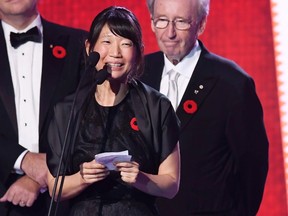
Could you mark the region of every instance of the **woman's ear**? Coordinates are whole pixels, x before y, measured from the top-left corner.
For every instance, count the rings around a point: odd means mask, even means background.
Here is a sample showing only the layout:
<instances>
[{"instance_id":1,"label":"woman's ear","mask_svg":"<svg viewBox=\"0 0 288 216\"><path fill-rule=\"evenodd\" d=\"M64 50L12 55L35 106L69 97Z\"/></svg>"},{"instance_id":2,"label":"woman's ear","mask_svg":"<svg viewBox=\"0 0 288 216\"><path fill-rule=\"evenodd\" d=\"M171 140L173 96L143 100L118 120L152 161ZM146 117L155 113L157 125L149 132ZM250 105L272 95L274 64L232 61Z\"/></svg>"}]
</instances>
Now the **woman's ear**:
<instances>
[{"instance_id":1,"label":"woman's ear","mask_svg":"<svg viewBox=\"0 0 288 216\"><path fill-rule=\"evenodd\" d=\"M89 56L90 50L90 43L86 38L85 43L86 54Z\"/></svg>"}]
</instances>

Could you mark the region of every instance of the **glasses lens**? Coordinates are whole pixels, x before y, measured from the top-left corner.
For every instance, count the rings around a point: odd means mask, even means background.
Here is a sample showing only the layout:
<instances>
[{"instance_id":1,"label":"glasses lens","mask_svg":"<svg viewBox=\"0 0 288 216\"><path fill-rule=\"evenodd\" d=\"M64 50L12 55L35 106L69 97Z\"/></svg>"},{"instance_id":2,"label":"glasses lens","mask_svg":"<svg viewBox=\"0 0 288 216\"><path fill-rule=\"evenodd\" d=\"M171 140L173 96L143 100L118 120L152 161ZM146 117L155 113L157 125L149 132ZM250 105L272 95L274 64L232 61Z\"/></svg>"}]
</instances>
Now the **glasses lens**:
<instances>
[{"instance_id":1,"label":"glasses lens","mask_svg":"<svg viewBox=\"0 0 288 216\"><path fill-rule=\"evenodd\" d=\"M175 20L175 27L180 30L186 30L190 28L190 23L189 23L186 21L181 20L177 20L176 22Z\"/></svg>"},{"instance_id":2,"label":"glasses lens","mask_svg":"<svg viewBox=\"0 0 288 216\"><path fill-rule=\"evenodd\" d=\"M160 28L161 29L166 28L169 22L169 20L161 19L159 19L154 22L156 23L154 23L156 28Z\"/></svg>"},{"instance_id":3,"label":"glasses lens","mask_svg":"<svg viewBox=\"0 0 288 216\"><path fill-rule=\"evenodd\" d=\"M190 22L184 20L180 20L170 21L168 19L158 19L154 21L154 24L156 28L163 29L167 27L169 23L170 22L172 22L174 25L176 29L181 30L186 30L190 28Z\"/></svg>"}]
</instances>

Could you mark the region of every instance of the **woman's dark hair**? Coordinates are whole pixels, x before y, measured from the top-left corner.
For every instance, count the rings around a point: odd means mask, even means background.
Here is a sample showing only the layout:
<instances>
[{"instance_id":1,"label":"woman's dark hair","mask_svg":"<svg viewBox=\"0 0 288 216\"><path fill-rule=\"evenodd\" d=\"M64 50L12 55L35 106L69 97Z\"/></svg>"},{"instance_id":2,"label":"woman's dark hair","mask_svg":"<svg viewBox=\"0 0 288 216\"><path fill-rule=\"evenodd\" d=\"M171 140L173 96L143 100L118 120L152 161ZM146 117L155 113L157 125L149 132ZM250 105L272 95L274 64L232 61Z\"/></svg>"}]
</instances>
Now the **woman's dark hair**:
<instances>
[{"instance_id":1,"label":"woman's dark hair","mask_svg":"<svg viewBox=\"0 0 288 216\"><path fill-rule=\"evenodd\" d=\"M99 37L101 31L103 27L107 24L111 32L116 35L126 38L132 41L136 49L136 65L135 69L130 72L128 76L128 82L132 79L130 78L138 77L142 74L143 70L143 50L142 33L140 25L136 17L132 12L127 9L123 7L116 6L112 6L105 9L96 16L93 21L91 25L89 34L87 39L90 44L89 52L92 52L95 45Z\"/></svg>"}]
</instances>

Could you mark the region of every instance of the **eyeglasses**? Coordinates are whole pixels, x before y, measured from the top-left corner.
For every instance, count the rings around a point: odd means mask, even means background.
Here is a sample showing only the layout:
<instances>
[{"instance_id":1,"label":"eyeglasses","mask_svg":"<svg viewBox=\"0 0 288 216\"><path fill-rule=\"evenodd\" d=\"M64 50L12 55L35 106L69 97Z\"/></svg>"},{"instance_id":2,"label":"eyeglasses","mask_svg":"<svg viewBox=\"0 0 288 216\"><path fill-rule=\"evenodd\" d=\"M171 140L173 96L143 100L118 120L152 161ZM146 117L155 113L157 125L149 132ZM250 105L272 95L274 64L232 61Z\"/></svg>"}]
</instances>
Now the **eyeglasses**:
<instances>
[{"instance_id":1,"label":"eyeglasses","mask_svg":"<svg viewBox=\"0 0 288 216\"><path fill-rule=\"evenodd\" d=\"M184 20L182 19L170 20L162 18L157 18L159 19L152 19L155 27L159 29L165 29L171 21L174 27L175 26L176 29L181 30L188 30L191 26L191 22L193 21Z\"/></svg>"}]
</instances>

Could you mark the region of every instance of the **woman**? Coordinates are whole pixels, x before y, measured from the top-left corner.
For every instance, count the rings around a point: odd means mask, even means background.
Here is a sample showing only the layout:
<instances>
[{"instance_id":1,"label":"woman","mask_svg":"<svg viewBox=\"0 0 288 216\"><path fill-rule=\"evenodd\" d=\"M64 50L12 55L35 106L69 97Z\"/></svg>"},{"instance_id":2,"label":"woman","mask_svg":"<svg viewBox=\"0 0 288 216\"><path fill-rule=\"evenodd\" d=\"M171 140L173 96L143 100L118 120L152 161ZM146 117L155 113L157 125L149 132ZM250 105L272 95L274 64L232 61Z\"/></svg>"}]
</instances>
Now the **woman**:
<instances>
[{"instance_id":1,"label":"woman","mask_svg":"<svg viewBox=\"0 0 288 216\"><path fill-rule=\"evenodd\" d=\"M168 198L174 197L179 187L180 172L178 139L179 127L177 118L169 101L166 97L135 79L142 72L143 46L140 26L135 16L128 10L122 7L109 7L97 15L92 23L86 45L86 51L88 55L94 51L100 53L100 59L96 66L97 71L106 66L112 74L103 83L91 88L91 77L89 73L85 75L84 80L75 100L75 109L67 137L70 147L65 161L67 169L61 171L61 175L66 175L61 196L61 200L72 199L73 206L69 215L121 215L130 216L149 215L158 215L155 205L155 197L160 196ZM47 155L48 166L51 173L48 174L48 185L50 194L52 194L53 187L60 156L70 111L74 96L67 98L55 107L55 116L50 126L48 137L51 150ZM94 159L95 155L102 152L121 151L127 150L132 157L132 161L115 163L116 171L111 171Z\"/></svg>"}]
</instances>

